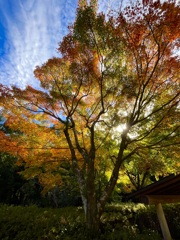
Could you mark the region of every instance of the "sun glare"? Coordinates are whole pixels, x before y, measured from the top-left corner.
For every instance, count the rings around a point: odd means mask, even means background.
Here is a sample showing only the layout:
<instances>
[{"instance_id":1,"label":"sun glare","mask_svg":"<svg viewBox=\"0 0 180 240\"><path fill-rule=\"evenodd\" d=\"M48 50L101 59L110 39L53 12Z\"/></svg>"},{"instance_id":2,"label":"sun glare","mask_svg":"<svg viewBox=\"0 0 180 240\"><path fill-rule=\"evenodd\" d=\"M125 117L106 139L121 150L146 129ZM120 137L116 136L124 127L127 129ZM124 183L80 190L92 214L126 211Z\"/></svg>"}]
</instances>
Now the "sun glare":
<instances>
[{"instance_id":1,"label":"sun glare","mask_svg":"<svg viewBox=\"0 0 180 240\"><path fill-rule=\"evenodd\" d=\"M117 126L115 130L116 131L119 133L123 132L126 128L126 124L121 124Z\"/></svg>"}]
</instances>

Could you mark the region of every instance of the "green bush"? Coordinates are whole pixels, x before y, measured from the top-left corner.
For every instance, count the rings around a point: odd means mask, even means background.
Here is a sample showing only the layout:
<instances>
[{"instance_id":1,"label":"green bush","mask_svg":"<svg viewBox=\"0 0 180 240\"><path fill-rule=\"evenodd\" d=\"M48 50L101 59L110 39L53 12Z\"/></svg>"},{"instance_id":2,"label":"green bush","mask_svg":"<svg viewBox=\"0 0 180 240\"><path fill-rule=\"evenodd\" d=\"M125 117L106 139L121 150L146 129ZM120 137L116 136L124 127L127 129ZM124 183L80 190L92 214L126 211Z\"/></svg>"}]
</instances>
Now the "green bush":
<instances>
[{"instance_id":1,"label":"green bush","mask_svg":"<svg viewBox=\"0 0 180 240\"><path fill-rule=\"evenodd\" d=\"M83 216L82 211L77 208L67 208L57 209L39 208L36 206L23 207L21 206L12 206L2 205L0 208L0 239L5 240L19 240L48 239L46 240L53 239L60 239L60 236L65 234L64 233L68 230L72 228L75 224L77 225L83 222Z\"/></svg>"},{"instance_id":2,"label":"green bush","mask_svg":"<svg viewBox=\"0 0 180 240\"><path fill-rule=\"evenodd\" d=\"M0 205L0 240L54 240L58 239L69 240L73 239L82 240L89 240L89 235L85 229L83 209L73 207L52 209L50 208L39 208L36 206L31 206L27 207L17 206ZM146 207L141 204L119 204L117 205L108 205L105 212L102 217L101 233L93 240L145 240L162 240L162 236L154 207ZM172 235L174 240L178 240L178 236L180 236L180 215L179 217L180 204L168 205L163 206Z\"/></svg>"}]
</instances>

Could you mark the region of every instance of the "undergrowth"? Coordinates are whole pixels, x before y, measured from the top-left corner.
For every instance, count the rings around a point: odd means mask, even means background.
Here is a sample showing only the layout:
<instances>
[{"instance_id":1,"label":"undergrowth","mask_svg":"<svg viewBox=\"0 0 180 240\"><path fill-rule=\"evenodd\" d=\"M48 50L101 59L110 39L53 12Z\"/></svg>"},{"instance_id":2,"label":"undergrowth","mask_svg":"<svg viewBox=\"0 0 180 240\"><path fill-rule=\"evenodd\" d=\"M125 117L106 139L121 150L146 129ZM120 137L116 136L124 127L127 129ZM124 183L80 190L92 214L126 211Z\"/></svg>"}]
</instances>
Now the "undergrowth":
<instances>
[{"instance_id":1,"label":"undergrowth","mask_svg":"<svg viewBox=\"0 0 180 240\"><path fill-rule=\"evenodd\" d=\"M89 239L85 227L83 209L80 207L70 207L53 209L49 208L39 208L36 206L31 206L27 207L17 206L0 205L0 239L5 240L54 240L58 239L69 240L73 239L84 240ZM141 204L120 204L114 205L115 204L106 206L106 210L101 219L101 233L95 238L99 240L151 240L162 240L162 237L160 228L155 210L153 206L147 207ZM180 204L175 204L171 205L165 205L163 207L173 239L173 240L177 240L180 235Z\"/></svg>"}]
</instances>

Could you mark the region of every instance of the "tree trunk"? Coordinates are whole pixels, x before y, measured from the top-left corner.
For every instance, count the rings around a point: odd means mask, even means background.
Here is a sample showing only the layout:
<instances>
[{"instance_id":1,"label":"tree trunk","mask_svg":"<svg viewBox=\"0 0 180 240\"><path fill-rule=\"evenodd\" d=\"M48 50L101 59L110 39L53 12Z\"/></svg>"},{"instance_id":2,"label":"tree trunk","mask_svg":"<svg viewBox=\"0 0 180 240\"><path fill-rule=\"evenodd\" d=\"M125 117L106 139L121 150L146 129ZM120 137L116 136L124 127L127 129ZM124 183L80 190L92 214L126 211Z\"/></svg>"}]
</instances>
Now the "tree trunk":
<instances>
[{"instance_id":1,"label":"tree trunk","mask_svg":"<svg viewBox=\"0 0 180 240\"><path fill-rule=\"evenodd\" d=\"M88 198L87 205L86 220L87 228L90 234L93 236L97 235L97 234L100 230L100 218L97 211L97 203L93 200L95 200L94 197L91 197L89 200Z\"/></svg>"},{"instance_id":2,"label":"tree trunk","mask_svg":"<svg viewBox=\"0 0 180 240\"><path fill-rule=\"evenodd\" d=\"M100 218L98 214L97 204L96 193L95 185L94 166L94 161L92 160L90 160L88 166L87 177L86 181L87 197L87 203L86 220L87 228L89 232L92 236L96 235L99 231L100 223Z\"/></svg>"}]
</instances>

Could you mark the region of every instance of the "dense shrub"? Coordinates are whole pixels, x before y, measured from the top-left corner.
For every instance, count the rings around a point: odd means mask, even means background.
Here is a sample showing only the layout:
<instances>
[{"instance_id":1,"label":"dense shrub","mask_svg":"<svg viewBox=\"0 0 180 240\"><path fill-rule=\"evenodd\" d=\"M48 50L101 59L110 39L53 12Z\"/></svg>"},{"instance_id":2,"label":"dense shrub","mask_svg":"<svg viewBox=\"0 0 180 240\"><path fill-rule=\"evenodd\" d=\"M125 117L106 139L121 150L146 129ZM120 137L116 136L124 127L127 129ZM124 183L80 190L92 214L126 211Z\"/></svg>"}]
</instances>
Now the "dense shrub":
<instances>
[{"instance_id":1,"label":"dense shrub","mask_svg":"<svg viewBox=\"0 0 180 240\"><path fill-rule=\"evenodd\" d=\"M69 240L73 239L82 240L88 240L88 234L86 231L84 221L83 209L79 207L79 208L72 207L51 209L52 208L39 208L35 206L24 207L20 206L13 207L15 206L0 205L0 239L5 240L50 240L58 239ZM146 207L141 204L121 204L117 205L111 205L107 206L106 210L102 217L101 233L94 239L103 240L158 240L162 240L160 229L154 207ZM174 240L178 240L178 236L180 236L180 215L179 217L180 204L170 205L164 206L165 211L172 235Z\"/></svg>"},{"instance_id":2,"label":"dense shrub","mask_svg":"<svg viewBox=\"0 0 180 240\"><path fill-rule=\"evenodd\" d=\"M61 235L64 235L65 232L70 229L76 224L78 227L78 224L83 222L83 216L82 211L77 208L67 208L57 209L39 208L36 206L23 207L21 206L12 206L2 205L0 208L0 239L9 240L13 239L14 240L20 240L51 239L60 239Z\"/></svg>"}]
</instances>

